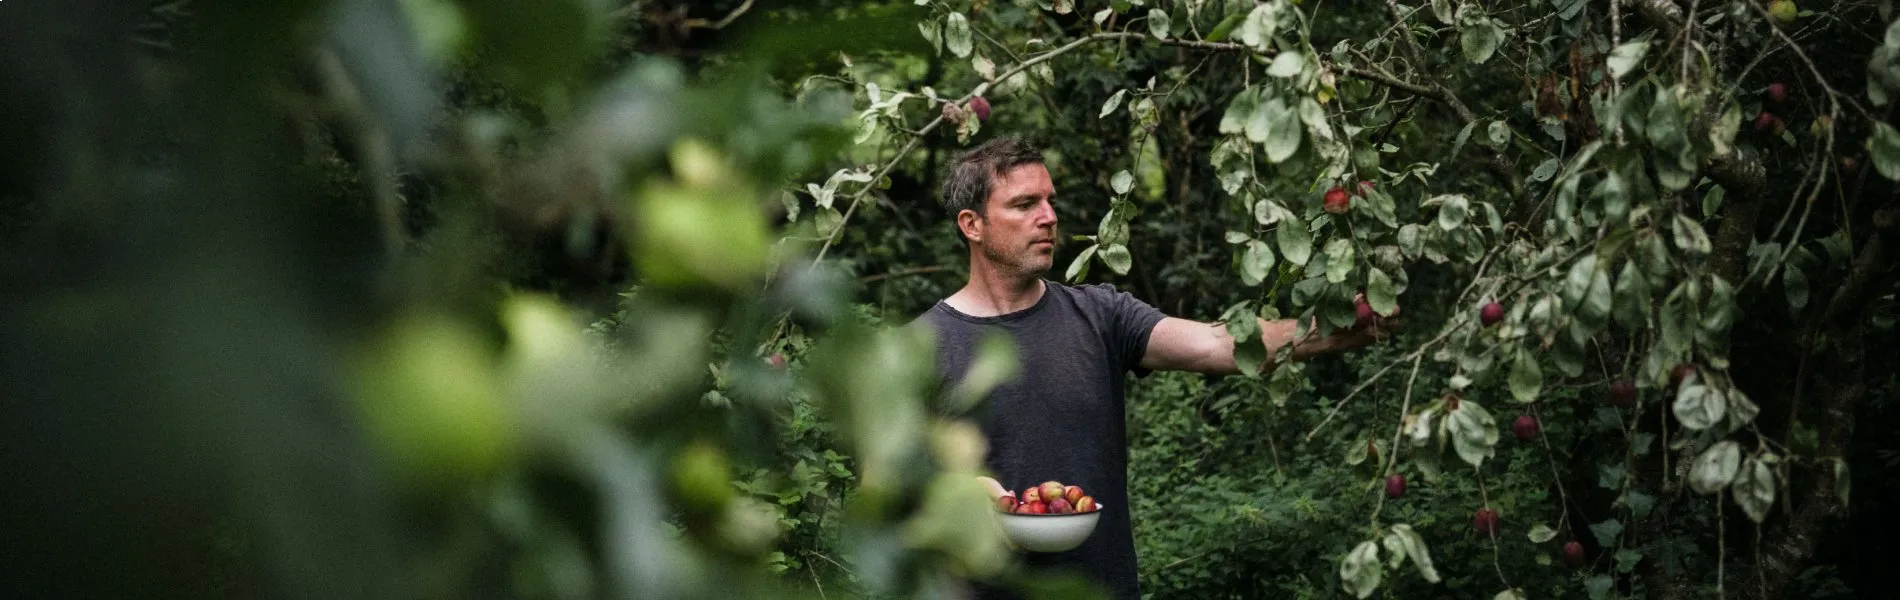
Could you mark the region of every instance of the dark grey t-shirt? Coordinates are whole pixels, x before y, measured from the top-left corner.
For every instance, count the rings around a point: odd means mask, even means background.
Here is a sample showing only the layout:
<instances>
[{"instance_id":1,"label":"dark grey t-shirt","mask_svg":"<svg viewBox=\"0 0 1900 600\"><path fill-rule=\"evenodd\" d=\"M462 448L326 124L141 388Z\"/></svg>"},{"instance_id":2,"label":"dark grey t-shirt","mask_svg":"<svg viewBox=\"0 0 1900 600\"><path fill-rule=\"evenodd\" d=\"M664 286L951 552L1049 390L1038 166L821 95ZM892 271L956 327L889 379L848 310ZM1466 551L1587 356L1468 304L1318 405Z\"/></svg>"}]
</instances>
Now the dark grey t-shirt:
<instances>
[{"instance_id":1,"label":"dark grey t-shirt","mask_svg":"<svg viewBox=\"0 0 1900 600\"><path fill-rule=\"evenodd\" d=\"M1136 600L1139 596L1136 563L1127 495L1127 448L1124 388L1126 372L1146 373L1138 367L1154 326L1165 317L1159 310L1107 284L1071 286L1047 280L1045 294L1034 306L1014 313L990 317L968 316L940 302L918 319L936 330L939 370L947 387L962 378L984 333L993 327L1009 332L1016 342L1021 366L1018 377L996 388L973 415L990 441L987 466L1007 489L1019 492L1049 479L1080 486L1104 507L1097 529L1081 547L1065 553L1025 555L1024 561L1034 569L1079 572L1112 591L1117 599Z\"/></svg>"}]
</instances>

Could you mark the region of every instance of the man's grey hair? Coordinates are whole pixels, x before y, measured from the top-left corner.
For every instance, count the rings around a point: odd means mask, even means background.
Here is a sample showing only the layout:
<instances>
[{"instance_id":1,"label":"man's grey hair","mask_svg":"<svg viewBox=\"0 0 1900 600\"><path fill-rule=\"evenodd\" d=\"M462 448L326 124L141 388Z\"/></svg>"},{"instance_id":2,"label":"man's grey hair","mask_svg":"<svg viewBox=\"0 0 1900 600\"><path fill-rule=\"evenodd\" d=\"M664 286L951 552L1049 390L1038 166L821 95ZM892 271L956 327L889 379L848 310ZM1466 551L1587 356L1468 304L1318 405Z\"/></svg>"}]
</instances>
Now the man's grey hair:
<instances>
[{"instance_id":1,"label":"man's grey hair","mask_svg":"<svg viewBox=\"0 0 1900 600\"><path fill-rule=\"evenodd\" d=\"M953 223L962 210L971 210L985 217L985 203L991 192L995 179L1022 165L1044 163L1044 157L1041 149L1018 137L1004 136L987 141L953 159L948 166L941 192L943 204Z\"/></svg>"}]
</instances>

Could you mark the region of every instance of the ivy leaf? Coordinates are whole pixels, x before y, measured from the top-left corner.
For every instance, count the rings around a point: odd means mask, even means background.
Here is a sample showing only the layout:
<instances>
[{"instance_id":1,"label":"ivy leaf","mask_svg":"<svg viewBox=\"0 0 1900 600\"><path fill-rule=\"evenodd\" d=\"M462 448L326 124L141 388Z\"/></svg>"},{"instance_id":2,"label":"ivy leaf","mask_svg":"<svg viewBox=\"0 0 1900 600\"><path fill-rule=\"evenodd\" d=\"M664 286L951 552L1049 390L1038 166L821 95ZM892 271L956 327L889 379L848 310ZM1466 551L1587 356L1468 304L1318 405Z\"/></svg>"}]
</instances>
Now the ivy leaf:
<instances>
[{"instance_id":1,"label":"ivy leaf","mask_svg":"<svg viewBox=\"0 0 1900 600\"><path fill-rule=\"evenodd\" d=\"M1376 590L1382 579L1383 566L1378 559L1378 544L1372 541L1364 541L1357 546L1342 560L1339 572L1342 586L1348 592L1361 599L1368 597Z\"/></svg>"},{"instance_id":2,"label":"ivy leaf","mask_svg":"<svg viewBox=\"0 0 1900 600\"><path fill-rule=\"evenodd\" d=\"M1641 41L1623 43L1612 50L1606 62L1612 77L1619 79L1633 69L1641 61L1648 49L1650 43Z\"/></svg>"},{"instance_id":3,"label":"ivy leaf","mask_svg":"<svg viewBox=\"0 0 1900 600\"><path fill-rule=\"evenodd\" d=\"M972 33L971 25L965 16L960 13L953 12L948 15L944 32L946 47L958 58L968 57L973 50Z\"/></svg>"},{"instance_id":4,"label":"ivy leaf","mask_svg":"<svg viewBox=\"0 0 1900 600\"><path fill-rule=\"evenodd\" d=\"M1396 297L1398 293L1397 286L1385 272L1375 267L1369 269L1366 296L1368 303L1376 313L1385 316L1390 316L1397 308Z\"/></svg>"},{"instance_id":5,"label":"ivy leaf","mask_svg":"<svg viewBox=\"0 0 1900 600\"><path fill-rule=\"evenodd\" d=\"M1711 242L1702 226L1685 215L1678 212L1672 223L1675 245L1689 254L1706 255L1712 250Z\"/></svg>"},{"instance_id":6,"label":"ivy leaf","mask_svg":"<svg viewBox=\"0 0 1900 600\"><path fill-rule=\"evenodd\" d=\"M1625 528L1617 519L1612 518L1599 523L1593 524L1589 526L1599 545L1603 547L1616 547L1616 541Z\"/></svg>"},{"instance_id":7,"label":"ivy leaf","mask_svg":"<svg viewBox=\"0 0 1900 600\"><path fill-rule=\"evenodd\" d=\"M1312 248L1311 232L1307 228L1307 224L1296 215L1288 214L1282 220L1276 229L1276 240L1282 257L1294 265L1305 266L1310 257Z\"/></svg>"},{"instance_id":8,"label":"ivy leaf","mask_svg":"<svg viewBox=\"0 0 1900 600\"><path fill-rule=\"evenodd\" d=\"M1740 463L1740 449L1738 444L1731 440L1722 440L1705 451L1694 460L1688 478L1691 489L1698 493L1705 494L1717 493L1730 485L1735 479Z\"/></svg>"},{"instance_id":9,"label":"ivy leaf","mask_svg":"<svg viewBox=\"0 0 1900 600\"><path fill-rule=\"evenodd\" d=\"M1736 502L1750 519L1758 524L1764 521L1776 495L1776 484L1774 472L1768 465L1754 457L1750 457L1742 465L1733 484L1731 491Z\"/></svg>"},{"instance_id":10,"label":"ivy leaf","mask_svg":"<svg viewBox=\"0 0 1900 600\"><path fill-rule=\"evenodd\" d=\"M1326 275L1328 282L1337 284L1345 282L1355 264L1356 252L1353 243L1343 236L1334 238L1325 245L1324 252L1327 256Z\"/></svg>"},{"instance_id":11,"label":"ivy leaf","mask_svg":"<svg viewBox=\"0 0 1900 600\"><path fill-rule=\"evenodd\" d=\"M1243 284L1250 286L1258 285L1267 277L1275 263L1275 257L1271 249L1263 242L1255 240L1249 240L1241 258L1241 272Z\"/></svg>"},{"instance_id":12,"label":"ivy leaf","mask_svg":"<svg viewBox=\"0 0 1900 600\"><path fill-rule=\"evenodd\" d=\"M1891 180L1900 180L1900 133L1892 126L1886 123L1876 123L1874 132L1868 143L1871 157L1877 172Z\"/></svg>"},{"instance_id":13,"label":"ivy leaf","mask_svg":"<svg viewBox=\"0 0 1900 600\"><path fill-rule=\"evenodd\" d=\"M1127 89L1120 89L1115 92L1103 105L1097 118L1105 118L1117 110L1123 101L1126 94Z\"/></svg>"},{"instance_id":14,"label":"ivy leaf","mask_svg":"<svg viewBox=\"0 0 1900 600\"><path fill-rule=\"evenodd\" d=\"M1542 378L1541 369L1531 352L1519 350L1508 378L1508 383L1512 396L1519 402L1529 403L1536 401L1541 390Z\"/></svg>"},{"instance_id":15,"label":"ivy leaf","mask_svg":"<svg viewBox=\"0 0 1900 600\"><path fill-rule=\"evenodd\" d=\"M1171 24L1171 17L1165 10L1158 8L1152 8L1148 15L1148 24L1150 35L1158 39L1166 39L1169 35Z\"/></svg>"},{"instance_id":16,"label":"ivy leaf","mask_svg":"<svg viewBox=\"0 0 1900 600\"><path fill-rule=\"evenodd\" d=\"M1721 393L1701 384L1685 385L1680 391L1671 409L1684 427L1698 431L1706 429L1720 422L1726 413L1726 402Z\"/></svg>"},{"instance_id":17,"label":"ivy leaf","mask_svg":"<svg viewBox=\"0 0 1900 600\"><path fill-rule=\"evenodd\" d=\"M1100 252L1102 260L1117 274L1124 275L1128 273L1132 265L1132 257L1126 246L1121 244L1116 244L1105 248Z\"/></svg>"},{"instance_id":18,"label":"ivy leaf","mask_svg":"<svg viewBox=\"0 0 1900 600\"><path fill-rule=\"evenodd\" d=\"M1100 245L1091 245L1080 253L1067 269L1065 273L1065 279L1072 283L1079 281L1087 274L1091 259L1098 251Z\"/></svg>"}]
</instances>

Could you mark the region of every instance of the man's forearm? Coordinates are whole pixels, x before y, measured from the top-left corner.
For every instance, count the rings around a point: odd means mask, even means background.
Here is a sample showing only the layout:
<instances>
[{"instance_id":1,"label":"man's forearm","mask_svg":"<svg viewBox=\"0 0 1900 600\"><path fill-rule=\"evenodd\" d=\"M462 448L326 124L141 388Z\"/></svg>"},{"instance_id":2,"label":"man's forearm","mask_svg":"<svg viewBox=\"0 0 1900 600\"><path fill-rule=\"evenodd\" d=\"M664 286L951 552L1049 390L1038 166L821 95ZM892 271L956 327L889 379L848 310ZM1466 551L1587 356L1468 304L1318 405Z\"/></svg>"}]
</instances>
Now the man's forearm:
<instances>
[{"instance_id":1,"label":"man's forearm","mask_svg":"<svg viewBox=\"0 0 1900 600\"><path fill-rule=\"evenodd\" d=\"M1290 347L1292 361L1303 361L1315 356L1363 347L1371 342L1370 337L1358 331L1350 331L1324 336L1320 335L1316 319L1309 321L1306 335L1298 336L1299 323L1298 319L1284 319L1271 321L1260 319L1261 343L1265 346L1268 358L1266 366L1272 366L1282 360L1281 353Z\"/></svg>"}]
</instances>

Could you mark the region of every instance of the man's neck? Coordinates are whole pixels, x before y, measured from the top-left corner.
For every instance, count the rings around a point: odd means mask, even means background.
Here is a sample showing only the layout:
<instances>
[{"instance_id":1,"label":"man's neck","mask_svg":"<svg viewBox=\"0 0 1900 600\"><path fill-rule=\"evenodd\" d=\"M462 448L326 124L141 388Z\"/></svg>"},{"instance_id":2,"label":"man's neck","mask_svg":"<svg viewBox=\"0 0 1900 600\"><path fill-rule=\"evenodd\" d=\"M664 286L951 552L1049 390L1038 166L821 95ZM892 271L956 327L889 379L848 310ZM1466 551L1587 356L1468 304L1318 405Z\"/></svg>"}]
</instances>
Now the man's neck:
<instances>
[{"instance_id":1,"label":"man's neck","mask_svg":"<svg viewBox=\"0 0 1900 600\"><path fill-rule=\"evenodd\" d=\"M1013 313L1034 306L1046 291L1044 281L1038 275L1026 275L1003 272L987 262L979 259L972 261L971 278L963 288L944 301L961 313L977 317L989 317Z\"/></svg>"}]
</instances>

